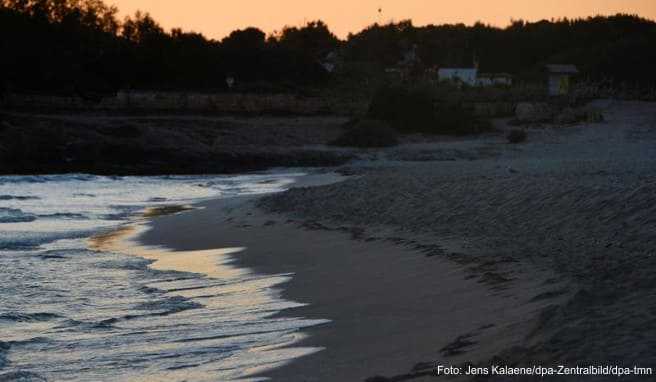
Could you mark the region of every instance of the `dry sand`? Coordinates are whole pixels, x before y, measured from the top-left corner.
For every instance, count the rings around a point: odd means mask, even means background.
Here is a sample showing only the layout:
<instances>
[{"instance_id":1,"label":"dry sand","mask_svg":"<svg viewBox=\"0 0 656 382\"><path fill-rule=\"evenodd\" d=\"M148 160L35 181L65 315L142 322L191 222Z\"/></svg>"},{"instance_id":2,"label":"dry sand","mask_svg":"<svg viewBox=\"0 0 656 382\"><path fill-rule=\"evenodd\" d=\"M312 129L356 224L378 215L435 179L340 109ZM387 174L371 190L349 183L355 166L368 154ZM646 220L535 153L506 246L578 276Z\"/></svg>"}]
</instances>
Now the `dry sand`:
<instances>
[{"instance_id":1,"label":"dry sand","mask_svg":"<svg viewBox=\"0 0 656 382\"><path fill-rule=\"evenodd\" d=\"M529 144L510 147L502 143L502 138L487 138L472 142L455 142L433 149L437 159L444 150L497 152L495 156L471 161L373 162L363 176L335 185L317 188L302 188L268 198L259 204L268 210L320 221L347 223L359 227L393 227L405 237L424 233L424 245L455 245L464 249L451 257L462 263L471 262L470 269L483 272L482 278L512 284L525 271L512 269L519 265L529 266L533 271L548 270L556 272L558 281L568 285L561 289L565 301L545 308L535 321L535 329L520 348L508 349L498 355L508 363L531 364L599 365L603 364L652 367L656 366L656 256L656 104L636 102L599 102L595 105L605 110L607 123L572 127L544 127L529 130Z\"/></svg>"},{"instance_id":2,"label":"dry sand","mask_svg":"<svg viewBox=\"0 0 656 382\"><path fill-rule=\"evenodd\" d=\"M529 144L508 146L501 136L410 145L374 153L343 171L359 175L343 182L323 186L301 187L260 200L238 199L208 202L201 210L156 218L140 241L181 250L246 247L236 258L238 263L263 273L295 272L293 280L285 286L283 297L311 305L281 314L330 319L332 323L309 330L308 345L327 348L266 375L280 381L360 381L378 374L395 380L424 379L435 362L454 364L470 362L486 366L492 363L584 366L588 364L656 366L656 284L654 280L656 237L656 104L597 101L596 106L604 109L607 121L603 124L556 128L547 126L529 130ZM610 380L616 377L598 377L591 380Z\"/></svg>"}]
</instances>

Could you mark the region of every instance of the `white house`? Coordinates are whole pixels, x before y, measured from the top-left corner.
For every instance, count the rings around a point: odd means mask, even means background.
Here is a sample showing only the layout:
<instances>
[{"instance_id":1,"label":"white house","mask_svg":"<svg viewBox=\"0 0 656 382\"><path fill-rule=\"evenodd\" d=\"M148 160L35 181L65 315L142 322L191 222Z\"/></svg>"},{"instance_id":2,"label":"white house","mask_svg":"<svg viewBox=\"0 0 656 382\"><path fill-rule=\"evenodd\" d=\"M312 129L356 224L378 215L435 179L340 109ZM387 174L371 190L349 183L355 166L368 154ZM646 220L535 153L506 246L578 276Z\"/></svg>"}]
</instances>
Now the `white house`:
<instances>
[{"instance_id":1,"label":"white house","mask_svg":"<svg viewBox=\"0 0 656 382\"><path fill-rule=\"evenodd\" d=\"M476 86L477 82L478 72L478 68L440 68L438 71L438 78L440 82L447 82L462 83L466 84L470 86Z\"/></svg>"},{"instance_id":2,"label":"white house","mask_svg":"<svg viewBox=\"0 0 656 382\"><path fill-rule=\"evenodd\" d=\"M513 81L512 75L505 73L482 73L478 75L477 82L477 86L485 87L488 86L511 86Z\"/></svg>"},{"instance_id":3,"label":"white house","mask_svg":"<svg viewBox=\"0 0 656 382\"><path fill-rule=\"evenodd\" d=\"M548 91L550 96L555 96L568 95L570 88L571 77L579 73L578 68L574 65L546 65L545 68L548 75Z\"/></svg>"}]
</instances>

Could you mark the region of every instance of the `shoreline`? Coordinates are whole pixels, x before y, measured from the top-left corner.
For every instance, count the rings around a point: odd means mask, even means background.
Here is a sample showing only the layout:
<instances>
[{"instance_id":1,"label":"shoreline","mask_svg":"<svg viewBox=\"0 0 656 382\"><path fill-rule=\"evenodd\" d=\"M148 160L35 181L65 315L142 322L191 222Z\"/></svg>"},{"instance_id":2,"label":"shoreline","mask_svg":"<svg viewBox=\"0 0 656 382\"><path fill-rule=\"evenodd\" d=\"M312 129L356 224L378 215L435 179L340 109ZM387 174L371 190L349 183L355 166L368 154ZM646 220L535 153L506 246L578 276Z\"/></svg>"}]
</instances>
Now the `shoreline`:
<instances>
[{"instance_id":1,"label":"shoreline","mask_svg":"<svg viewBox=\"0 0 656 382\"><path fill-rule=\"evenodd\" d=\"M649 339L654 330L654 249L653 220L655 206L654 171L656 104L634 102L603 105L607 122L602 124L532 129L526 145L507 145L494 135L474 141L448 141L431 146L407 148L342 168L343 173L358 174L340 183L300 184L286 192L249 198L215 200L199 203L202 209L153 219L139 242L180 250L205 250L237 246L247 248L235 257L235 264L262 274L294 273L293 279L282 287L282 298L310 305L279 313L286 316L326 319L332 323L302 331L311 335L300 344L326 348L265 375L279 381L384 381L429 380L433 365L564 365L572 367L593 364L650 366L654 358Z\"/></svg>"},{"instance_id":2,"label":"shoreline","mask_svg":"<svg viewBox=\"0 0 656 382\"><path fill-rule=\"evenodd\" d=\"M255 205L260 197L239 197L201 202L202 208L176 215L161 216L149 221L149 229L135 239L140 245L165 247L177 251L201 251L240 247L245 249L230 256L236 266L262 275L293 274L290 281L280 287L282 299L309 305L282 311L274 316L329 320L326 324L302 330L307 337L292 347L324 349L261 375L276 381L363 381L376 376L399 380L431 380L436 362L446 365L455 365L484 362L506 348L519 345L531 329L535 313L547 305L547 301L529 302L533 296L551 290L552 286L542 284L545 278L539 275L500 289L471 278L463 266L445 257L427 256L420 250L381 238L358 237L358 233L345 227L328 228L284 215L266 213Z\"/></svg>"},{"instance_id":3,"label":"shoreline","mask_svg":"<svg viewBox=\"0 0 656 382\"><path fill-rule=\"evenodd\" d=\"M4 113L0 109L0 174L11 175L25 175L75 173L86 173L100 175L180 175L231 174L265 170L277 167L326 167L342 165L357 156L354 150L338 148L328 145L343 132L344 117L332 115L315 117L303 116L252 116L246 117L224 116L198 116L152 115L138 116L116 115L112 117L79 114L67 115ZM11 146L1 142L15 142Z\"/></svg>"}]
</instances>

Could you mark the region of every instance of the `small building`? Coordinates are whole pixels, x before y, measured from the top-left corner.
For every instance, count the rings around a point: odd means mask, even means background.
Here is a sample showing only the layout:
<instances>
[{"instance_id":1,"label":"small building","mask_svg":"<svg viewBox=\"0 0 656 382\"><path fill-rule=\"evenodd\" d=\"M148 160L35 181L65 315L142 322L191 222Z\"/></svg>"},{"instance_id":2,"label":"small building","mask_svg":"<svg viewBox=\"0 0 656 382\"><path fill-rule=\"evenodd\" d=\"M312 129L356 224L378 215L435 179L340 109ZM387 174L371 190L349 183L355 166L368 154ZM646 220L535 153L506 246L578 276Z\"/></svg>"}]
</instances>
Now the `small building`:
<instances>
[{"instance_id":1,"label":"small building","mask_svg":"<svg viewBox=\"0 0 656 382\"><path fill-rule=\"evenodd\" d=\"M571 64L565 65L546 65L545 68L548 78L548 94L551 96L561 96L569 94L571 83L571 78L579 73L579 72L576 66Z\"/></svg>"},{"instance_id":2,"label":"small building","mask_svg":"<svg viewBox=\"0 0 656 382\"><path fill-rule=\"evenodd\" d=\"M477 86L478 70L475 66L474 68L440 68L438 71L438 78L440 82L450 82L460 84L465 84L471 86Z\"/></svg>"},{"instance_id":3,"label":"small building","mask_svg":"<svg viewBox=\"0 0 656 382\"><path fill-rule=\"evenodd\" d=\"M477 80L477 86L483 87L494 86L512 86L513 80L512 74L504 73L479 73Z\"/></svg>"}]
</instances>

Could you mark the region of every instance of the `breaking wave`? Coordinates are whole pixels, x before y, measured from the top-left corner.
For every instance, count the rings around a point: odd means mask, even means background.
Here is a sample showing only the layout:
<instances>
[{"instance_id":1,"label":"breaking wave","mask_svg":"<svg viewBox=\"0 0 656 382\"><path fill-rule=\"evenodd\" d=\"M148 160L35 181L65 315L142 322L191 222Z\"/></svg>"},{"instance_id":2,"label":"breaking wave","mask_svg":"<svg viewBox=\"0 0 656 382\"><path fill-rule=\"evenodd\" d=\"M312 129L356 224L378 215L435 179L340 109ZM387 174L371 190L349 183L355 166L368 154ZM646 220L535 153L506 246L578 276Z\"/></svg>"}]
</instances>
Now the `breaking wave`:
<instances>
[{"instance_id":1,"label":"breaking wave","mask_svg":"<svg viewBox=\"0 0 656 382\"><path fill-rule=\"evenodd\" d=\"M272 317L273 313L299 304L280 299L275 287L288 279L288 275L260 276L246 272L227 279L216 280L198 274L151 269L149 260L119 253L89 250L85 241L93 234L110 230L129 222L147 207L182 205L209 198L280 191L300 174L275 174L203 177L111 177L74 174L53 176L0 177L0 286L0 381L90 380L119 381L139 379L184 380L191 374L196 381L245 380L248 371L279 364L314 350L285 347L298 340L300 328L321 324L326 321Z\"/></svg>"},{"instance_id":2,"label":"breaking wave","mask_svg":"<svg viewBox=\"0 0 656 382\"><path fill-rule=\"evenodd\" d=\"M0 208L0 223L16 223L31 222L37 219L36 215L25 213L20 209L8 208Z\"/></svg>"}]
</instances>

